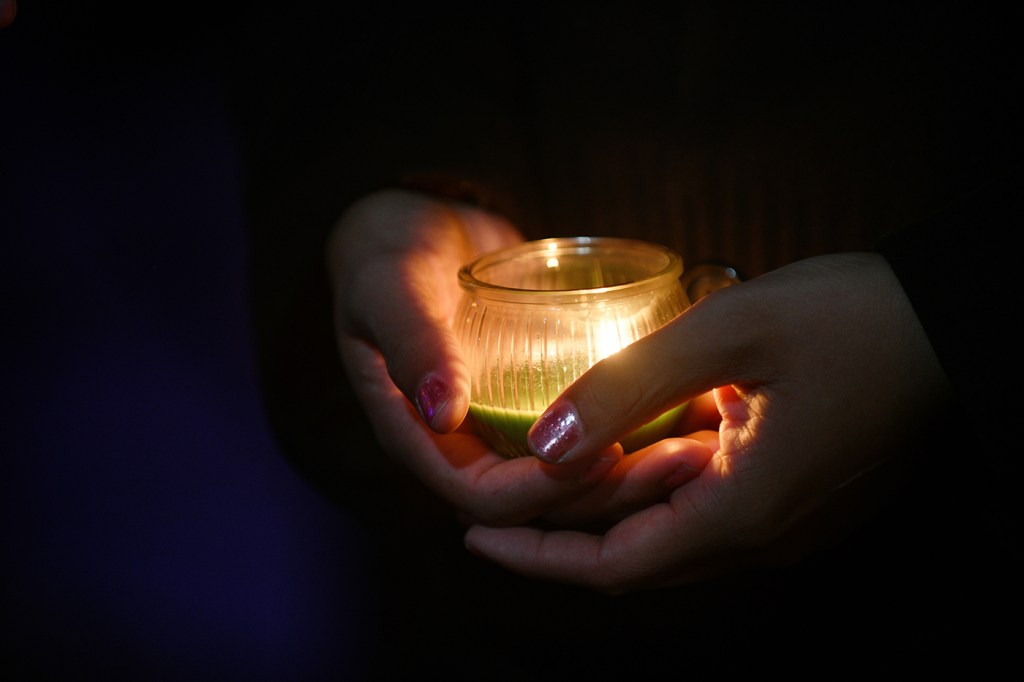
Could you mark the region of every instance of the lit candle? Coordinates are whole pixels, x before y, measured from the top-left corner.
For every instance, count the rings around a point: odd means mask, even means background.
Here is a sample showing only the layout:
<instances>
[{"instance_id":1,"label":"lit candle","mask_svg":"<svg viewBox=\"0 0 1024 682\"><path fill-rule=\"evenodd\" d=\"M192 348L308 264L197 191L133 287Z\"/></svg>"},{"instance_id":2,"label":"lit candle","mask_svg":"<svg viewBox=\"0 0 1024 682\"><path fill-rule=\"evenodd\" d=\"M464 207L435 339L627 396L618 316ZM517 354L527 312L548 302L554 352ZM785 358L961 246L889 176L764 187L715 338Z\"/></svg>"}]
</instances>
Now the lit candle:
<instances>
[{"instance_id":1,"label":"lit candle","mask_svg":"<svg viewBox=\"0 0 1024 682\"><path fill-rule=\"evenodd\" d=\"M689 304L680 281L682 262L678 254L662 246L634 240L580 237L529 242L485 255L460 269L459 277L464 296L454 322L471 375L470 412L485 439L500 453L510 457L530 455L526 442L527 431L554 399L591 366L657 329L681 313ZM623 446L628 453L669 435L684 406L679 406L622 439Z\"/></svg>"}]
</instances>

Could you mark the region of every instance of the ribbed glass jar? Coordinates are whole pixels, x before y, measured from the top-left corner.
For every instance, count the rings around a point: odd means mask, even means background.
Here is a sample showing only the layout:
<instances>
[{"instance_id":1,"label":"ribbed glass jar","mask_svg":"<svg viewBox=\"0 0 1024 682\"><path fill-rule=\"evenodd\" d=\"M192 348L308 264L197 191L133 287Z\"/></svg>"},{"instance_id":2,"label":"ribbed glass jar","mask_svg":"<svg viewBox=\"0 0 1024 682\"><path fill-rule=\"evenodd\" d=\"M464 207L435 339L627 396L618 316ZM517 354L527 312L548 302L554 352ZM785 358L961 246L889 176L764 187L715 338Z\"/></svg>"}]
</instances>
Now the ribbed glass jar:
<instances>
[{"instance_id":1,"label":"ribbed glass jar","mask_svg":"<svg viewBox=\"0 0 1024 682\"><path fill-rule=\"evenodd\" d=\"M598 237L574 237L528 242L484 255L459 270L459 282L465 293L453 323L471 374L470 412L485 439L499 452L510 457L530 455L525 438L530 427L561 392L594 364L666 324L690 305L680 280L684 265L679 255L664 246L635 240ZM679 406L622 440L627 453L667 436L684 406Z\"/></svg>"}]
</instances>

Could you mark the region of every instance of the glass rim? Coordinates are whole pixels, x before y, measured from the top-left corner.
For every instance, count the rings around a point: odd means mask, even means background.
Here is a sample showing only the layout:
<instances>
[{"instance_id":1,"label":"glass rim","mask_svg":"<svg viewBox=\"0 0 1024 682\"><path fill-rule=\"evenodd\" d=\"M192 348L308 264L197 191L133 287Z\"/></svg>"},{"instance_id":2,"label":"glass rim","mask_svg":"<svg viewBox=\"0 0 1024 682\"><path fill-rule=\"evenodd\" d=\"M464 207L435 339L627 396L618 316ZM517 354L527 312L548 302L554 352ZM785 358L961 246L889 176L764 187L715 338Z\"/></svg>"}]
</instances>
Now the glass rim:
<instances>
[{"instance_id":1,"label":"glass rim","mask_svg":"<svg viewBox=\"0 0 1024 682\"><path fill-rule=\"evenodd\" d=\"M543 305L572 302L579 303L601 298L638 294L659 288L681 277L683 270L682 258L675 250L660 244L630 238L577 236L573 237L556 237L530 241L485 253L460 268L458 275L460 286L469 293L481 295L492 300ZM593 251L617 252L630 251L664 258L664 266L653 272L624 283L606 286L565 289L527 289L494 284L478 277L480 271L506 261L531 255L538 258L572 254L583 255Z\"/></svg>"}]
</instances>

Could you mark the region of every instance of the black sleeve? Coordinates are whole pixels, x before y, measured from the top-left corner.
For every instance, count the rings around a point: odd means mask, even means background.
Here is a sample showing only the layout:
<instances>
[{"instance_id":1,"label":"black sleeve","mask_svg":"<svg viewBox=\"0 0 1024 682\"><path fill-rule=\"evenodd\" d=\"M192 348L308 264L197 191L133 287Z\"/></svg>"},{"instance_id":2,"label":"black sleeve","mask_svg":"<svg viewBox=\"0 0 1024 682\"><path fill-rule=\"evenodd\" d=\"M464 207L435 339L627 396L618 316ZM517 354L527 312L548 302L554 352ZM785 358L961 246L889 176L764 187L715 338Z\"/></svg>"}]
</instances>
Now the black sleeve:
<instances>
[{"instance_id":1,"label":"black sleeve","mask_svg":"<svg viewBox=\"0 0 1024 682\"><path fill-rule=\"evenodd\" d=\"M1016 291L1020 221L1018 203L1021 185L1020 146L1020 47L1012 26L1018 25L1011 13L977 11L953 4L935 13L933 39L917 58L919 78L928 105L917 124L930 139L928 176L936 191L930 210L905 229L885 236L876 246L894 268L964 408L978 419L991 419L993 400L1015 381Z\"/></svg>"},{"instance_id":2,"label":"black sleeve","mask_svg":"<svg viewBox=\"0 0 1024 682\"><path fill-rule=\"evenodd\" d=\"M1019 480L1018 438L1014 435L1011 395L1019 381L1018 254L1021 226L1019 200L1021 184L1020 145L1020 48L1012 27L1018 24L1010 14L974 11L952 5L940 15L937 43L925 53L921 73L929 79L930 114L920 122L932 141L929 173L942 199L932 202L932 211L903 230L893 232L879 241L876 249L887 258L903 286L956 394L951 418L945 425L948 437L956 436L963 447L948 444L932 454L934 466L955 472L950 482L980 504L1017 497L1010 482Z\"/></svg>"},{"instance_id":3,"label":"black sleeve","mask_svg":"<svg viewBox=\"0 0 1024 682\"><path fill-rule=\"evenodd\" d=\"M929 219L883 238L877 248L890 263L908 296L957 395L962 398L987 402L997 396L1017 373L1017 365L1012 350L1019 335L1017 291L1018 246L1021 230L1018 202L1021 174L1017 171L1008 171L982 183L937 212Z\"/></svg>"}]
</instances>

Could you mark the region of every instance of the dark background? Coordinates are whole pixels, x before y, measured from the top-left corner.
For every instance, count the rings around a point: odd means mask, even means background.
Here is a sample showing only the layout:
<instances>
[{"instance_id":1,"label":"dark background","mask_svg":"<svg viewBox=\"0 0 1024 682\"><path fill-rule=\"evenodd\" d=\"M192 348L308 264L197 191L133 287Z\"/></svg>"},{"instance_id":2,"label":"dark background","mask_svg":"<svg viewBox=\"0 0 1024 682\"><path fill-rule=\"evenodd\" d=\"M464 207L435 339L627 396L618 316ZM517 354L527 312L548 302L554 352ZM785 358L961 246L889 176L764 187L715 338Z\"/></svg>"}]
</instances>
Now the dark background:
<instances>
[{"instance_id":1,"label":"dark background","mask_svg":"<svg viewBox=\"0 0 1024 682\"><path fill-rule=\"evenodd\" d=\"M22 3L14 26L0 32L0 275L5 320L2 338L2 628L0 666L24 679L306 679L358 675L369 642L372 590L363 561L363 534L353 521L298 477L271 438L258 385L256 353L248 301L248 246L240 137L229 107L221 52L226 31L244 8L232 6L193 8L200 16L142 3Z\"/></svg>"},{"instance_id":2,"label":"dark background","mask_svg":"<svg viewBox=\"0 0 1024 682\"><path fill-rule=\"evenodd\" d=\"M319 240L345 202L431 160L517 190L518 204L497 203L533 234L629 231L676 246L688 261L725 260L749 276L815 253L868 247L880 233L903 226L1016 153L1016 139L1000 137L998 112L1015 70L1004 59L1012 24L991 19L963 27L970 40L943 44L943 31L960 17L915 5L808 12L798 2L756 11L694 2L676 54L647 50L642 30L602 48L593 83L570 80L604 36L617 36L626 15L662 37L675 37L660 13L496 5L487 16L431 5L363 8L320 1L141 7L135 2L22 4L14 26L0 33L0 214L6 330L3 336L4 665L67 678L360 679L370 671L402 680L427 667L453 679L514 679L585 675L597 679L676 667L691 674L770 670L940 671L997 668L1016 649L1019 559L1013 499L946 493L959 470L930 467L863 532L791 569L733 577L698 588L612 599L518 579L467 555L451 511L385 463L340 375L333 351ZM532 79L511 80L491 37L511 35L523 50ZM992 45L986 87L969 78L922 79L956 72L981 45ZM975 433L936 433L921 450L967 449ZM678 76L685 98L662 100L661 78ZM657 133L682 129L680 146L662 150ZM562 106L530 112L519 103L546 100ZM597 142L602 155L592 164L578 152ZM936 69L920 71L922 54L941 57ZM560 29L589 21L573 43ZM958 121L989 121L962 136ZM605 77L630 89L608 91Z\"/></svg>"}]
</instances>

